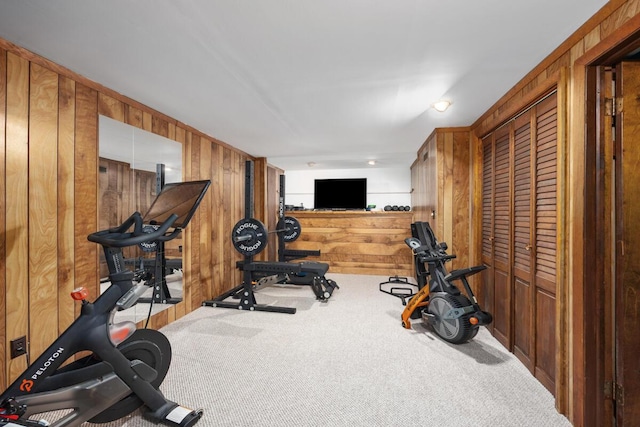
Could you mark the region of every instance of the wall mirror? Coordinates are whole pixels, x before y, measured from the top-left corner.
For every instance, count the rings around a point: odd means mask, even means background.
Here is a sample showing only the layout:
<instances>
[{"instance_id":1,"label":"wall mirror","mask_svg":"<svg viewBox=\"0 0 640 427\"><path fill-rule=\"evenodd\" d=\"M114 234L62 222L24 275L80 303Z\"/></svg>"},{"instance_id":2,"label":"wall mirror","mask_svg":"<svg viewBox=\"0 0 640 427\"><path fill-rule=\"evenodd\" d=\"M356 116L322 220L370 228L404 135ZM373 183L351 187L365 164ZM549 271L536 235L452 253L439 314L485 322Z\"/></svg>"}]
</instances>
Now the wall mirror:
<instances>
[{"instance_id":1,"label":"wall mirror","mask_svg":"<svg viewBox=\"0 0 640 427\"><path fill-rule=\"evenodd\" d=\"M182 144L152 133L104 116L99 116L99 171L98 198L99 230L119 225L135 211L145 214L163 184L182 181ZM182 246L183 238L180 236L155 250L141 247L125 248L123 252L129 268L137 272L146 279L150 287L135 306L118 314L118 318L136 321L144 320L151 310L152 314L161 311L182 300ZM106 264L101 259L100 266L100 287L103 292L109 285Z\"/></svg>"}]
</instances>

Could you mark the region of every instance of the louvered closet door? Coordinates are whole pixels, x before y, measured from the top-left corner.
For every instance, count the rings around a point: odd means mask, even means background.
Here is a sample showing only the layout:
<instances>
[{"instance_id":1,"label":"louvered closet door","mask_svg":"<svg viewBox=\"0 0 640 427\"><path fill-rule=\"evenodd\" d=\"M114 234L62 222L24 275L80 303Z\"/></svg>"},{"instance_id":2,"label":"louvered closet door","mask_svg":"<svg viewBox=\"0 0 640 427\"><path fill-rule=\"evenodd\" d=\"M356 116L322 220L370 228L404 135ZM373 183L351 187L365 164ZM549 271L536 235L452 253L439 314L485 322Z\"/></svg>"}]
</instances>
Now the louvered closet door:
<instances>
[{"instance_id":1,"label":"louvered closet door","mask_svg":"<svg viewBox=\"0 0 640 427\"><path fill-rule=\"evenodd\" d=\"M493 151L494 145L493 134L483 139L482 143L483 155L483 164L482 187L483 196L482 201L482 251L481 255L483 265L487 267L482 273L481 307L490 313L494 312L493 248L493 199L494 173L493 169L494 163ZM487 327L493 332L493 322Z\"/></svg>"},{"instance_id":2,"label":"louvered closet door","mask_svg":"<svg viewBox=\"0 0 640 427\"><path fill-rule=\"evenodd\" d=\"M514 120L514 193L513 284L513 331L513 353L526 365L529 370L534 371L531 359L532 351L532 293L531 288L532 276L532 243L531 238L533 225L532 218L532 191L531 187L532 177L532 164L531 147L532 143L531 120L531 114L523 114Z\"/></svg>"},{"instance_id":3,"label":"louvered closet door","mask_svg":"<svg viewBox=\"0 0 640 427\"><path fill-rule=\"evenodd\" d=\"M510 254L511 244L510 240L511 222L511 178L510 137L509 126L505 126L495 132L494 195L493 244L494 311L494 335L506 348L511 349L511 316L512 308L510 279Z\"/></svg>"},{"instance_id":4,"label":"louvered closet door","mask_svg":"<svg viewBox=\"0 0 640 427\"><path fill-rule=\"evenodd\" d=\"M555 391L556 349L555 333L556 329L556 266L557 244L557 117L557 96L553 94L534 107L536 120L535 187L535 314L535 375L553 394Z\"/></svg>"},{"instance_id":5,"label":"louvered closet door","mask_svg":"<svg viewBox=\"0 0 640 427\"><path fill-rule=\"evenodd\" d=\"M515 354L551 392L555 394L556 346L556 307L557 175L557 97L554 93L483 139L483 209L482 232L482 261L488 267L483 277L484 307L494 315L493 334L504 346Z\"/></svg>"}]
</instances>

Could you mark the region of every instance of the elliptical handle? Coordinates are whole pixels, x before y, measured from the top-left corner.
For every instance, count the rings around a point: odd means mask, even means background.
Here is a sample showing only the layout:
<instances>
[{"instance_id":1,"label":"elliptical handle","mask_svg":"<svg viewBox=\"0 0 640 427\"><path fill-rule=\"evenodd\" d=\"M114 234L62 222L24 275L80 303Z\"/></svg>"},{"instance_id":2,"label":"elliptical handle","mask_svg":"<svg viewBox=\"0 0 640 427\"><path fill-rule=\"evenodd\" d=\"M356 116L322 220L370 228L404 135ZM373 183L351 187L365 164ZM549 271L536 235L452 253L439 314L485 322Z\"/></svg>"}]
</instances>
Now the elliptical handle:
<instances>
[{"instance_id":1,"label":"elliptical handle","mask_svg":"<svg viewBox=\"0 0 640 427\"><path fill-rule=\"evenodd\" d=\"M178 218L177 214L171 214L162 224L158 229L150 233L143 232L142 215L138 212L134 212L123 224L117 227L92 233L88 236L88 240L102 245L108 247L125 247L137 245L141 243L159 240L160 241L167 241L173 239L180 233L181 229L177 228L167 235L164 235ZM134 226L133 231L128 232L132 225Z\"/></svg>"}]
</instances>

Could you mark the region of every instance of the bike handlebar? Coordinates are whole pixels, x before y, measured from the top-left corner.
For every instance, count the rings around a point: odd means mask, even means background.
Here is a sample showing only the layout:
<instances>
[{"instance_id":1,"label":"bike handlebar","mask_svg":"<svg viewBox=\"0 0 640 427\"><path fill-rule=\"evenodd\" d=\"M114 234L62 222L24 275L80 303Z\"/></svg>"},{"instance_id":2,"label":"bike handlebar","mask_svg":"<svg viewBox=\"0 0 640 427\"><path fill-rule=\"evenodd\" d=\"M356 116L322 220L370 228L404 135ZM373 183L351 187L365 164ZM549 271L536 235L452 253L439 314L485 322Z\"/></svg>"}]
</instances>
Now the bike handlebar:
<instances>
[{"instance_id":1,"label":"bike handlebar","mask_svg":"<svg viewBox=\"0 0 640 427\"><path fill-rule=\"evenodd\" d=\"M134 212L124 223L117 227L92 233L88 236L88 240L102 245L108 247L125 247L132 246L147 242L156 241L167 241L177 237L181 230L180 228L175 228L171 233L165 234L178 218L178 214L172 214L160 225L158 229L150 233L143 231L142 215L138 212ZM132 231L128 231L133 225L134 227Z\"/></svg>"},{"instance_id":2,"label":"bike handlebar","mask_svg":"<svg viewBox=\"0 0 640 427\"><path fill-rule=\"evenodd\" d=\"M439 255L435 256L419 256L419 261L424 262L430 263L431 262L442 261L446 261L457 258L456 257L456 255Z\"/></svg>"}]
</instances>

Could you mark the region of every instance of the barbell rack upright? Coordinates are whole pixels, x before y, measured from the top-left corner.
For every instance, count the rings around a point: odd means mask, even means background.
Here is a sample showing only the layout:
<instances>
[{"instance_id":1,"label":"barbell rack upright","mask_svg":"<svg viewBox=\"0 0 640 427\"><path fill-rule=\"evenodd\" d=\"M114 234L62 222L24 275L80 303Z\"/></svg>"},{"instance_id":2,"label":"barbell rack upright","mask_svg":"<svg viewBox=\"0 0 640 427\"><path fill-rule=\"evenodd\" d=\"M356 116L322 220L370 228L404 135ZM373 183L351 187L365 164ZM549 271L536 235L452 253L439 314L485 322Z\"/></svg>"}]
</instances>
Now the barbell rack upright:
<instances>
[{"instance_id":1,"label":"barbell rack upright","mask_svg":"<svg viewBox=\"0 0 640 427\"><path fill-rule=\"evenodd\" d=\"M226 308L233 308L241 310L275 312L295 314L297 308L258 304L253 290L252 275L253 255L245 255L243 261L237 263L238 267L243 271L243 282L234 288L210 300L203 301L203 306ZM254 162L248 159L245 163L245 219L249 219L253 217L254 181ZM230 298L237 299L237 302L225 301Z\"/></svg>"}]
</instances>

